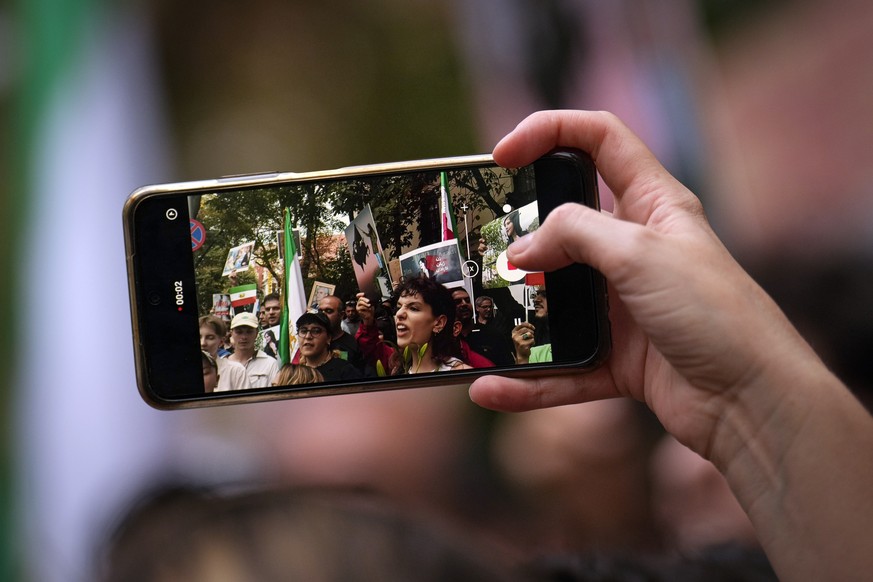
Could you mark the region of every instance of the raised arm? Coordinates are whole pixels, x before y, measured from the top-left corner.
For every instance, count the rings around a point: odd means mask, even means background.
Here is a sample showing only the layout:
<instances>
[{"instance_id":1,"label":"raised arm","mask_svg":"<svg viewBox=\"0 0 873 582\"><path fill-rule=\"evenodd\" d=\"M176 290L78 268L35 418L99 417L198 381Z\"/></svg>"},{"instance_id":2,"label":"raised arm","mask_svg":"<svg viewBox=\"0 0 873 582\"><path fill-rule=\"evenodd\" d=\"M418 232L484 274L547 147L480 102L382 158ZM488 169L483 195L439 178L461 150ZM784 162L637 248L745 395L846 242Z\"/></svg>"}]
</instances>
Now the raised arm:
<instances>
[{"instance_id":1,"label":"raised arm","mask_svg":"<svg viewBox=\"0 0 873 582\"><path fill-rule=\"evenodd\" d=\"M591 374L524 380L485 377L471 385L471 398L484 407L512 411L623 396L645 401L669 432L719 467L752 520L761 542L782 580L849 580L869 577L873 567L868 528L873 512L873 420L845 387L830 373L765 292L739 267L710 228L698 199L670 175L629 129L608 112L541 112L530 116L494 148L495 161L510 168L524 165L559 145L589 151L617 202L612 216L576 204L558 207L539 228L508 248L511 263L530 270L552 270L574 262L588 263L601 271L609 281L614 354L604 366Z\"/></svg>"}]
</instances>

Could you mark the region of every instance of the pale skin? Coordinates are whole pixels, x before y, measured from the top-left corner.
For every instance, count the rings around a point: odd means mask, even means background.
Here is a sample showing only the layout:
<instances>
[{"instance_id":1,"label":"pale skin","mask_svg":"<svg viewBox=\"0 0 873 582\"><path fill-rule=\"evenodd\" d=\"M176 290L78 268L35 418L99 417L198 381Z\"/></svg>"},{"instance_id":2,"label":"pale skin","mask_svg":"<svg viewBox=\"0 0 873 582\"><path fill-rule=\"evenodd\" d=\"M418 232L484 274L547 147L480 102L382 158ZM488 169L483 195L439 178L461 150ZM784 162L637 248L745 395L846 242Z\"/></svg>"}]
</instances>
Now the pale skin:
<instances>
[{"instance_id":1,"label":"pale skin","mask_svg":"<svg viewBox=\"0 0 873 582\"><path fill-rule=\"evenodd\" d=\"M432 335L439 333L447 323L447 318L443 315L435 316L430 306L417 294L403 295L398 299L395 317L395 324L397 332L397 344L399 349L410 348L412 359L410 373L431 372L436 370L439 365L433 358L430 343ZM374 312L369 300L362 293L358 293L357 298L357 310L364 325L374 325ZM467 364L459 364L452 369L470 369ZM419 347L429 344L423 354L419 354Z\"/></svg>"},{"instance_id":2,"label":"pale skin","mask_svg":"<svg viewBox=\"0 0 873 582\"><path fill-rule=\"evenodd\" d=\"M208 352L213 358L217 358L217 352L222 343L222 339L210 325L204 325L200 327L200 345L202 350Z\"/></svg>"},{"instance_id":3,"label":"pale skin","mask_svg":"<svg viewBox=\"0 0 873 582\"><path fill-rule=\"evenodd\" d=\"M534 332L535 334L535 326L529 322L523 322L512 329L511 336L515 349L515 360L516 364L525 364L529 362L531 352L531 348L535 345ZM546 317L548 312L547 307L547 300L544 295L538 294L534 300L535 312L535 317Z\"/></svg>"},{"instance_id":4,"label":"pale skin","mask_svg":"<svg viewBox=\"0 0 873 582\"><path fill-rule=\"evenodd\" d=\"M321 326L310 323L305 325L298 330L300 344L299 348L301 355L301 363L308 365L312 367L317 367L324 364L331 359L331 355L329 351L329 333L327 329Z\"/></svg>"},{"instance_id":5,"label":"pale skin","mask_svg":"<svg viewBox=\"0 0 873 582\"><path fill-rule=\"evenodd\" d=\"M752 520L758 537L781 580L849 580L869 578L873 565L868 532L873 513L873 418L828 370L771 299L737 264L710 228L698 199L667 172L638 138L613 115L600 112L540 112L529 117L495 147L493 157L503 167L520 167L560 145L589 152L616 200L613 216L576 205L562 205L537 229L509 247L508 259L522 269L549 271L577 261L599 268L609 282L613 343L612 354L604 366L589 374L535 379L479 378L470 388L471 399L483 406L503 411L517 411L624 396L644 401L678 440L715 464Z\"/></svg>"},{"instance_id":6,"label":"pale skin","mask_svg":"<svg viewBox=\"0 0 873 582\"><path fill-rule=\"evenodd\" d=\"M373 307L369 299L366 298L364 293L356 293L356 310L363 325L372 326L375 321L375 317Z\"/></svg>"},{"instance_id":7,"label":"pale skin","mask_svg":"<svg viewBox=\"0 0 873 582\"><path fill-rule=\"evenodd\" d=\"M398 347L402 350L409 346L412 352L412 372L427 371L432 371L439 365L433 360L429 343L432 335L440 332L445 325L447 318L443 315L435 317L431 308L418 294L402 296L398 298L395 316L395 323ZM427 347L423 355L419 355L419 348L427 344Z\"/></svg>"},{"instance_id":8,"label":"pale skin","mask_svg":"<svg viewBox=\"0 0 873 582\"><path fill-rule=\"evenodd\" d=\"M235 351L228 359L246 365L249 360L255 355L255 341L257 337L258 329L242 325L231 330L231 336Z\"/></svg>"},{"instance_id":9,"label":"pale skin","mask_svg":"<svg viewBox=\"0 0 873 582\"><path fill-rule=\"evenodd\" d=\"M263 308L262 312L265 318L265 322L268 327L272 327L280 324L281 308L281 304L279 300L271 299L265 302Z\"/></svg>"},{"instance_id":10,"label":"pale skin","mask_svg":"<svg viewBox=\"0 0 873 582\"><path fill-rule=\"evenodd\" d=\"M531 350L535 343L534 337L535 327L530 322L524 322L512 328L511 335L515 349L515 360L516 364L525 364L529 362Z\"/></svg>"},{"instance_id":11,"label":"pale skin","mask_svg":"<svg viewBox=\"0 0 873 582\"><path fill-rule=\"evenodd\" d=\"M327 316L331 324L331 329L332 339L336 339L344 334L340 326L342 318L342 312L343 306L342 301L339 297L333 296L325 296L318 301L318 309Z\"/></svg>"},{"instance_id":12,"label":"pale skin","mask_svg":"<svg viewBox=\"0 0 873 582\"><path fill-rule=\"evenodd\" d=\"M205 392L210 393L214 391L218 381L218 375L216 367L213 366L204 361L202 365Z\"/></svg>"}]
</instances>

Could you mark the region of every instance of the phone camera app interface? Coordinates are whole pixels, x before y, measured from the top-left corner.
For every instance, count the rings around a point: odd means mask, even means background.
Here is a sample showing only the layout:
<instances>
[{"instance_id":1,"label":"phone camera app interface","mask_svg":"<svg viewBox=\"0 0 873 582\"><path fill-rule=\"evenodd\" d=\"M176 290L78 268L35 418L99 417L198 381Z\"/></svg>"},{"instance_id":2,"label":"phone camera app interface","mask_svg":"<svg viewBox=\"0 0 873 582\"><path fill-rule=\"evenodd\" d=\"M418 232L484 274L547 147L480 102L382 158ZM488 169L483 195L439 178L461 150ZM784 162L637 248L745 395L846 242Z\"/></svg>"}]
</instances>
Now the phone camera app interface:
<instances>
[{"instance_id":1,"label":"phone camera app interface","mask_svg":"<svg viewBox=\"0 0 873 582\"><path fill-rule=\"evenodd\" d=\"M206 391L236 390L503 366L551 361L551 348L544 274L517 269L507 258L506 249L514 241L540 226L533 167L511 170L491 166L373 176L365 178L289 184L192 196L189 201L191 223L199 226L197 245L192 244L197 289L177 293L174 297L197 302Z\"/></svg>"}]
</instances>

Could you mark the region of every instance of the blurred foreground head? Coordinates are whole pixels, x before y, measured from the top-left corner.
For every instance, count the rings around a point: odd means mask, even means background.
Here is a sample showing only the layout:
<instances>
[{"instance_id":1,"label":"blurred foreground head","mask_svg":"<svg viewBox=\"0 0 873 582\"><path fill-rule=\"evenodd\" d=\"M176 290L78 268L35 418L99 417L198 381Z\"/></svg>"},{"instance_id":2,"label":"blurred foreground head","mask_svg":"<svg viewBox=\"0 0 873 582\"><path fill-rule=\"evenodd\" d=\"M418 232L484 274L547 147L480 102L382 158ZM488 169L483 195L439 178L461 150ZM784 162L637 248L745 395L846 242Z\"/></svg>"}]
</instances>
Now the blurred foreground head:
<instances>
[{"instance_id":1,"label":"blurred foreground head","mask_svg":"<svg viewBox=\"0 0 873 582\"><path fill-rule=\"evenodd\" d=\"M491 547L484 551L480 545L419 515L415 520L374 496L340 491L289 490L261 491L229 495L183 488L165 490L144 500L132 509L112 535L98 564L99 579L105 582L252 581L306 580L315 582L393 580L439 581L450 580L515 580L508 569L503 571Z\"/></svg>"},{"instance_id":2,"label":"blurred foreground head","mask_svg":"<svg viewBox=\"0 0 873 582\"><path fill-rule=\"evenodd\" d=\"M442 581L587 582L712 582L720 579L735 582L776 582L775 574L760 549L729 545L706 549L694 555L668 556L588 553L519 558L435 520L429 515L403 513L383 498L358 492L334 490L274 490L227 494L184 488L165 489L139 503L124 517L99 556L96 579L105 582L175 582L180 581L231 582L304 580L308 582L369 582L375 580L430 582Z\"/></svg>"}]
</instances>

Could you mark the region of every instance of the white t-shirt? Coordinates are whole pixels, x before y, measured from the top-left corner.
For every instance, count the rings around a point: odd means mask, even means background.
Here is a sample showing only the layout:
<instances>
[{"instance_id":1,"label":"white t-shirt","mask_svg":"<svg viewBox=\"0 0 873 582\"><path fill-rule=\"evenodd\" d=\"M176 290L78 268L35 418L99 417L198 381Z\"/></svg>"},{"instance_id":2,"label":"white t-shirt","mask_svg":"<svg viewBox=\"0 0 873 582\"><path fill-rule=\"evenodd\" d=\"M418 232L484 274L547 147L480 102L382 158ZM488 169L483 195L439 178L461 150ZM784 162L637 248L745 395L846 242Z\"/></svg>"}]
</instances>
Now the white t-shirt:
<instances>
[{"instance_id":1,"label":"white t-shirt","mask_svg":"<svg viewBox=\"0 0 873 582\"><path fill-rule=\"evenodd\" d=\"M249 388L259 388L271 386L273 380L277 374L279 369L278 363L276 359L259 350L245 365L246 374L248 378Z\"/></svg>"},{"instance_id":2,"label":"white t-shirt","mask_svg":"<svg viewBox=\"0 0 873 582\"><path fill-rule=\"evenodd\" d=\"M246 368L241 364L230 360L226 357L216 359L219 379L215 391L219 391L240 390L249 388L249 384L246 372Z\"/></svg>"}]
</instances>

